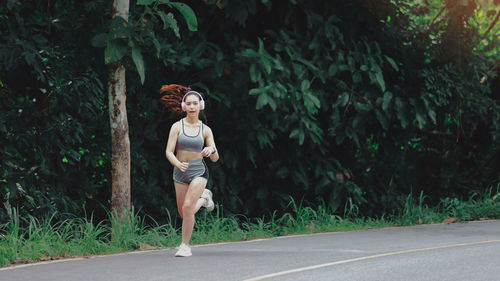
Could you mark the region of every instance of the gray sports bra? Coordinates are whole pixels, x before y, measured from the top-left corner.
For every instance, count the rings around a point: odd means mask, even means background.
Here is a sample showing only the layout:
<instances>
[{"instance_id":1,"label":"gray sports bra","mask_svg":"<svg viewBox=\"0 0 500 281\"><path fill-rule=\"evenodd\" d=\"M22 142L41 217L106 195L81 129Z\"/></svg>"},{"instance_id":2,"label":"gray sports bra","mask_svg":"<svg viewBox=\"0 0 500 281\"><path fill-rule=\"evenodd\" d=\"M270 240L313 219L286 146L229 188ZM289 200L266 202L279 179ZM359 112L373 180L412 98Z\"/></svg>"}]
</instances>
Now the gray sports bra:
<instances>
[{"instance_id":1,"label":"gray sports bra","mask_svg":"<svg viewBox=\"0 0 500 281\"><path fill-rule=\"evenodd\" d=\"M203 129L203 122L201 125L197 135L193 136L189 136L185 134L184 130L184 126L183 119L181 119L181 121L182 133L178 135L176 146L176 150L185 150L190 151L201 152L204 146Z\"/></svg>"}]
</instances>

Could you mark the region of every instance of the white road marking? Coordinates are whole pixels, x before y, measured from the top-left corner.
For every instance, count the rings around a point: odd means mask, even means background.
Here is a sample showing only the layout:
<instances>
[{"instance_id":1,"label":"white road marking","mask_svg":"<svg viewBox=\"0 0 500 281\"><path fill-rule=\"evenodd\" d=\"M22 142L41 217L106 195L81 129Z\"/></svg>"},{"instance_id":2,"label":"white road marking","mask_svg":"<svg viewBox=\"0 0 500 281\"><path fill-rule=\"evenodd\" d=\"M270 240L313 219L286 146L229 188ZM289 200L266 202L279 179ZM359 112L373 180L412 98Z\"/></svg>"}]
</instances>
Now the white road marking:
<instances>
[{"instance_id":1,"label":"white road marking","mask_svg":"<svg viewBox=\"0 0 500 281\"><path fill-rule=\"evenodd\" d=\"M341 249L337 250L338 252L351 253L364 253L368 252L364 250L350 249Z\"/></svg>"},{"instance_id":2,"label":"white road marking","mask_svg":"<svg viewBox=\"0 0 500 281\"><path fill-rule=\"evenodd\" d=\"M431 247L411 249L391 252L384 253L375 255L367 256L344 260L321 264L310 266L289 270L273 273L255 277L248 279L242 281L257 281L271 278L288 274L306 271L331 266L348 263L383 257L410 253L441 249L456 247L461 247L492 243L499 243L500 240L489 240L487 241L481 241L466 243L436 246Z\"/></svg>"}]
</instances>

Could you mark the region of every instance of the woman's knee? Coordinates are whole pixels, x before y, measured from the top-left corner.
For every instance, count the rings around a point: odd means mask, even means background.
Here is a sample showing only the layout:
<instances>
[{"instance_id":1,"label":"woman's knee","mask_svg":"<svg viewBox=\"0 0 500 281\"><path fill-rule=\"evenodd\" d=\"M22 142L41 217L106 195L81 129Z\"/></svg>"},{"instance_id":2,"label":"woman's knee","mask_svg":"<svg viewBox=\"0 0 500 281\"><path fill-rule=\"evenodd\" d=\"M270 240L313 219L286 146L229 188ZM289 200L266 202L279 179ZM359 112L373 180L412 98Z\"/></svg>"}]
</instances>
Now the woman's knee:
<instances>
[{"instance_id":1,"label":"woman's knee","mask_svg":"<svg viewBox=\"0 0 500 281\"><path fill-rule=\"evenodd\" d=\"M182 208L182 213L185 214L189 214L194 212L195 204L195 202L193 202L190 200L185 200L183 205Z\"/></svg>"}]
</instances>

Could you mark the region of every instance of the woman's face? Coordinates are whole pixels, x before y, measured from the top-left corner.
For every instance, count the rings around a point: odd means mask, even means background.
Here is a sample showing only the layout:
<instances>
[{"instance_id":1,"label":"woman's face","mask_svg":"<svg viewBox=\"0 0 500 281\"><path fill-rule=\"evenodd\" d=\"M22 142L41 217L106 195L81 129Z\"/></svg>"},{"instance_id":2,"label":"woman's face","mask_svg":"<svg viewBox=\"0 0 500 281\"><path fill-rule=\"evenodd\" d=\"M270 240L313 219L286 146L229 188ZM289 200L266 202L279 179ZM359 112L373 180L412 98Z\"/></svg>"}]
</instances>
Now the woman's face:
<instances>
[{"instance_id":1,"label":"woman's face","mask_svg":"<svg viewBox=\"0 0 500 281\"><path fill-rule=\"evenodd\" d=\"M191 94L185 98L186 111L187 115L198 115L200 111L200 100L195 94Z\"/></svg>"}]
</instances>

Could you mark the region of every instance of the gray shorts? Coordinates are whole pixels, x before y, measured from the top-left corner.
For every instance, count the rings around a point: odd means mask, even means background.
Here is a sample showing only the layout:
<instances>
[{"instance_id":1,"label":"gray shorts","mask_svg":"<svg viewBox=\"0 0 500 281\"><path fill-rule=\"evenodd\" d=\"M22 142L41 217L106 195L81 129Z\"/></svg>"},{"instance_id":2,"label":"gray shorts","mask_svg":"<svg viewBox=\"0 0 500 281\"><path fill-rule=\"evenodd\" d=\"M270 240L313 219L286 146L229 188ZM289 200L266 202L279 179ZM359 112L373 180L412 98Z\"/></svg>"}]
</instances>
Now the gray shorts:
<instances>
[{"instance_id":1,"label":"gray shorts","mask_svg":"<svg viewBox=\"0 0 500 281\"><path fill-rule=\"evenodd\" d=\"M205 164L203 159L195 159L197 160L188 161L189 165L187 171L183 172L176 167L174 167L173 174L173 180L176 182L184 184L189 184L194 178L198 177L202 177L208 180L209 174L208 170Z\"/></svg>"}]
</instances>

